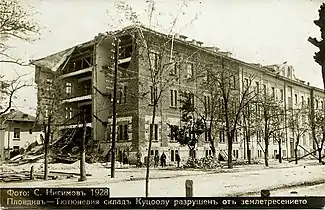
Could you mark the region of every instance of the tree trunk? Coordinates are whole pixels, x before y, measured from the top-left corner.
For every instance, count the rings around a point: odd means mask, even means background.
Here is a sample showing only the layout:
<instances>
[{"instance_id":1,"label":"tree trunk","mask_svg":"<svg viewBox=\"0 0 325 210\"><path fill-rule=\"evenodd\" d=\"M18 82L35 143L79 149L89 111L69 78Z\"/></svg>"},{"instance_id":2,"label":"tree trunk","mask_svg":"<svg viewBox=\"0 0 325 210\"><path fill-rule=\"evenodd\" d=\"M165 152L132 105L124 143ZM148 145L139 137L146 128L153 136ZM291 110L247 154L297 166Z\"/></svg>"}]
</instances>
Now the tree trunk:
<instances>
[{"instance_id":1,"label":"tree trunk","mask_svg":"<svg viewBox=\"0 0 325 210\"><path fill-rule=\"evenodd\" d=\"M48 136L50 136L46 133L45 132L44 147L45 150L44 155L44 180L48 180L49 171L48 170L48 143L49 145Z\"/></svg>"},{"instance_id":2,"label":"tree trunk","mask_svg":"<svg viewBox=\"0 0 325 210\"><path fill-rule=\"evenodd\" d=\"M44 176L44 180L48 180L49 171L48 168L48 162L49 146L51 130L51 116L49 116L47 121L47 125L46 125L44 130L45 130L44 147Z\"/></svg>"},{"instance_id":3,"label":"tree trunk","mask_svg":"<svg viewBox=\"0 0 325 210\"><path fill-rule=\"evenodd\" d=\"M231 134L228 130L227 134L228 142L227 141L228 145L228 168L231 169L233 168L232 155L232 140L233 142L232 136L233 138L232 132Z\"/></svg>"},{"instance_id":4,"label":"tree trunk","mask_svg":"<svg viewBox=\"0 0 325 210\"><path fill-rule=\"evenodd\" d=\"M151 126L149 124L149 143L147 156L146 173L145 190L145 196L148 197L149 197L149 177L150 167L151 151L152 141L154 133L154 125L150 132L150 128ZM158 105L154 104L153 107L153 113L152 120L151 124L153 125L155 124L156 106ZM151 133L152 131L152 135Z\"/></svg>"},{"instance_id":5,"label":"tree trunk","mask_svg":"<svg viewBox=\"0 0 325 210\"><path fill-rule=\"evenodd\" d=\"M298 164L298 159L297 148L294 149L295 159L295 164Z\"/></svg>"},{"instance_id":6,"label":"tree trunk","mask_svg":"<svg viewBox=\"0 0 325 210\"><path fill-rule=\"evenodd\" d=\"M279 156L279 163L282 163L282 149L281 138L278 142Z\"/></svg>"},{"instance_id":7,"label":"tree trunk","mask_svg":"<svg viewBox=\"0 0 325 210\"><path fill-rule=\"evenodd\" d=\"M247 134L248 133L246 136L246 148L247 152L248 164L251 164L251 153L249 144L250 140L250 135L248 130Z\"/></svg>"},{"instance_id":8,"label":"tree trunk","mask_svg":"<svg viewBox=\"0 0 325 210\"><path fill-rule=\"evenodd\" d=\"M216 155L216 151L214 143L214 139L212 138L212 134L211 130L212 130L210 126L209 131L209 137L210 147L212 151L213 157L217 156Z\"/></svg>"},{"instance_id":9,"label":"tree trunk","mask_svg":"<svg viewBox=\"0 0 325 210\"><path fill-rule=\"evenodd\" d=\"M85 149L86 133L87 132L86 125L86 114L84 111L83 118L83 137L80 144L80 176L79 181L83 181L87 180L86 176L85 161Z\"/></svg>"},{"instance_id":10,"label":"tree trunk","mask_svg":"<svg viewBox=\"0 0 325 210\"><path fill-rule=\"evenodd\" d=\"M319 163L322 163L322 151L321 153L322 147L319 147L318 150L318 159Z\"/></svg>"},{"instance_id":11,"label":"tree trunk","mask_svg":"<svg viewBox=\"0 0 325 210\"><path fill-rule=\"evenodd\" d=\"M268 135L265 135L265 154L264 152L265 166L268 167L269 166L268 159L269 147L268 149L269 143L269 139Z\"/></svg>"}]
</instances>

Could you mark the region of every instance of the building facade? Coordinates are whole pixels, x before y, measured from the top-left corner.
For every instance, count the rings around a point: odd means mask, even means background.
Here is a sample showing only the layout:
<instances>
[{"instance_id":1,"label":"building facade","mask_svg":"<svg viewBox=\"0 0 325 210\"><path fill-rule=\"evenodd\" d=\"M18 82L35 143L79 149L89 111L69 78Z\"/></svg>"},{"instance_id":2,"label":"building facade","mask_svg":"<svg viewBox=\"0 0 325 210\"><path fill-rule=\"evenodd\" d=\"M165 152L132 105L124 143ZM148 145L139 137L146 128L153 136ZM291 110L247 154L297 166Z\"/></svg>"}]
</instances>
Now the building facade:
<instances>
[{"instance_id":1,"label":"building facade","mask_svg":"<svg viewBox=\"0 0 325 210\"><path fill-rule=\"evenodd\" d=\"M0 134L0 152L2 160L10 157L10 153L14 150L26 149L29 145L35 142L42 144L40 137L41 133L42 133L39 126L35 126L35 117L29 115L22 112L18 110L11 109L10 112L5 114L1 116L1 126L2 128Z\"/></svg>"},{"instance_id":2,"label":"building facade","mask_svg":"<svg viewBox=\"0 0 325 210\"><path fill-rule=\"evenodd\" d=\"M169 162L174 162L176 153L180 154L182 160L186 160L189 154L188 146L180 146L171 132L170 124L176 126L180 125L181 111L180 95L185 93L193 96L193 104L202 110L202 100L198 96L203 96L205 103L209 100L208 90L202 90L201 85L206 78L203 73L214 67L226 69L232 78L234 91L242 91L243 83L247 75L255 75L253 85L272 90L277 97L281 99L285 108L297 107L304 101L313 101L320 107L324 107L324 96L323 91L295 78L293 67L286 64L280 65L264 66L243 62L213 48L202 46L203 42L193 40L189 42L185 36L176 35L172 37L138 26L131 26L122 30L99 35L90 41L38 60L32 62L35 66L35 80L38 86L38 110L46 110L40 114L43 118L47 117L47 108L49 102L42 91L53 84L55 79L59 84L60 102L62 131L83 125L77 116L83 109L86 113L87 126L92 128L91 136L94 143L100 145L106 156L111 146L112 116L112 99L114 59L114 37L119 39L118 81L117 92L117 159L121 160L124 153L131 160L136 160L136 154L140 152L143 158L147 154L150 134L153 140L151 154L161 155L164 151ZM247 157L242 131L238 128L233 146L233 159L243 159ZM195 156L199 158L212 154L208 137L204 134L199 137L198 145L195 150ZM223 132L214 132L214 143L216 147L216 154L226 158L227 144ZM285 133L282 155L286 157L293 157L293 136L288 129ZM261 151L263 147L253 135L251 143L251 158L264 158ZM167 87L160 83L155 84L152 73L164 68L168 74L162 73L159 81L164 81ZM153 100L160 94L154 124L152 120ZM278 152L276 143L270 142L269 157L274 158ZM315 147L307 134L303 141L304 146L308 150ZM305 150L299 152L305 155Z\"/></svg>"}]
</instances>

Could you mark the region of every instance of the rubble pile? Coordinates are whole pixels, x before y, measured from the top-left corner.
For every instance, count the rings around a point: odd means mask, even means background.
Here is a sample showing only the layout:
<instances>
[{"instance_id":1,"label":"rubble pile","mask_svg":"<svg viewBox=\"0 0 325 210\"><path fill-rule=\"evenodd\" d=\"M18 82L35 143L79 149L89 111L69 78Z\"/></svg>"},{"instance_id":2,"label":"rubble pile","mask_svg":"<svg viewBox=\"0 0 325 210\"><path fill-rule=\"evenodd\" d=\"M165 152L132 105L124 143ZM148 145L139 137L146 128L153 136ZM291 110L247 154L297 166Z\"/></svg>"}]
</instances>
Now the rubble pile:
<instances>
[{"instance_id":1,"label":"rubble pile","mask_svg":"<svg viewBox=\"0 0 325 210\"><path fill-rule=\"evenodd\" d=\"M39 180L44 178L44 172L40 171L34 171L31 178L31 171L29 170L22 170L18 171L11 169L10 165L7 165L7 167L3 166L0 167L0 182L13 182L31 180ZM64 179L74 178L75 174L59 174L53 171L52 173L50 170L48 177L49 180Z\"/></svg>"},{"instance_id":2,"label":"rubble pile","mask_svg":"<svg viewBox=\"0 0 325 210\"><path fill-rule=\"evenodd\" d=\"M249 165L248 160L237 160L233 162L233 165ZM250 164L253 165L257 164L261 164L262 162L261 160L253 159L252 159Z\"/></svg>"},{"instance_id":3,"label":"rubble pile","mask_svg":"<svg viewBox=\"0 0 325 210\"><path fill-rule=\"evenodd\" d=\"M213 157L209 156L210 157L206 157L199 159L197 159L189 158L186 163L182 166L182 168L187 169L187 168L204 169L215 169L221 167L221 165L217 159Z\"/></svg>"}]
</instances>

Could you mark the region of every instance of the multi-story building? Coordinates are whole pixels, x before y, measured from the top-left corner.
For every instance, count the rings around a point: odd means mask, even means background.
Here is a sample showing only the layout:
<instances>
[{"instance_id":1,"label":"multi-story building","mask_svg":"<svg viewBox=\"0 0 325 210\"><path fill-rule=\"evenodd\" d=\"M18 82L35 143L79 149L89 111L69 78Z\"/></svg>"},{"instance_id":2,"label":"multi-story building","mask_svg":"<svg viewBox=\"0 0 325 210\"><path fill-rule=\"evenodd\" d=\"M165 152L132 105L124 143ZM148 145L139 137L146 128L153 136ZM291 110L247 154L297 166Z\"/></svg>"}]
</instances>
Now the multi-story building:
<instances>
[{"instance_id":1,"label":"multi-story building","mask_svg":"<svg viewBox=\"0 0 325 210\"><path fill-rule=\"evenodd\" d=\"M324 106L324 96L323 91L295 78L293 68L285 64L281 65L265 66L247 63L231 57L215 48L201 46L203 43L195 40L187 41L187 37L181 35L169 36L138 26L131 26L123 30L99 35L90 41L38 60L32 62L36 67L36 82L40 90L42 84L52 84L53 74L61 86L64 98L60 102L63 107L65 122L61 127L64 129L81 126L81 122L73 117L82 109L89 113L87 117L87 126L92 128L92 139L94 143L100 145L106 152L110 147L112 116L112 87L114 62L113 55L114 46L113 41L116 37L121 40L120 44L120 54L118 68L117 116L117 159L121 158L123 153L127 154L130 160L134 160L138 152L142 152L142 157L146 156L150 134L153 139L151 154L157 154L166 153L169 161L175 161L175 152L178 152L184 161L188 155L188 148L177 143L169 125L178 125L180 121L180 92L186 92L193 95L193 103L200 104L199 99L195 95L204 94L199 86L203 78L197 76L210 67L204 64L208 62L221 66L231 73L234 89L241 91L243 81L248 74L256 74L253 84L259 87L272 90L277 97L281 98L285 107L297 106L302 101L314 101L322 107ZM159 90L155 89L149 71L150 66L154 68L161 62L163 66L170 65L168 77L173 76L177 82L169 86L162 93L158 104L155 122L151 125L152 113L152 101ZM236 133L233 149L234 159L247 157L245 146L239 129ZM197 158L211 154L210 145L205 135L201 135L195 154ZM215 135L215 142L217 153L224 157L227 146L223 132ZM293 153L293 144L292 135L287 130L282 153L284 157L291 157ZM251 142L251 156L258 159L263 157L256 140ZM38 94L38 108L43 110L47 102L43 94ZM277 154L277 145L270 142L270 158ZM312 141L306 135L303 142L308 150L313 147ZM156 43L148 51L148 45L143 41L147 36ZM166 45L163 59L161 53L156 51Z\"/></svg>"}]
</instances>

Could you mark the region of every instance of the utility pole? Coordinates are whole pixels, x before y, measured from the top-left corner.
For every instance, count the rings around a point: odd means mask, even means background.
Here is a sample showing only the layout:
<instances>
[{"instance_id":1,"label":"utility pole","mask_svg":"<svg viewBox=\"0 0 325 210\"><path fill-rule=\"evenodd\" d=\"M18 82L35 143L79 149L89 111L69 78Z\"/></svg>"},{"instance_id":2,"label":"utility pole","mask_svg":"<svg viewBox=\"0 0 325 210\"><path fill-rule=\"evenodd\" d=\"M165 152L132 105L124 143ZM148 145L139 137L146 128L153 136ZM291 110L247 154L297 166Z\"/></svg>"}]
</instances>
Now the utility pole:
<instances>
[{"instance_id":1,"label":"utility pole","mask_svg":"<svg viewBox=\"0 0 325 210\"><path fill-rule=\"evenodd\" d=\"M112 124L112 140L111 155L112 153L111 162L111 178L115 178L115 153L116 133L116 114L117 94L117 81L118 67L119 61L118 63L119 55L119 39L114 38L113 41L113 48L115 48L114 53L114 62L115 60L114 68L114 72L113 95L112 114L113 121Z\"/></svg>"},{"instance_id":2,"label":"utility pole","mask_svg":"<svg viewBox=\"0 0 325 210\"><path fill-rule=\"evenodd\" d=\"M82 113L83 129L83 135L80 146L80 177L78 181L84 181L88 180L86 178L85 161L86 151L85 144L87 131L86 124L87 124L86 119L86 113L85 109L83 109L81 115Z\"/></svg>"}]
</instances>

